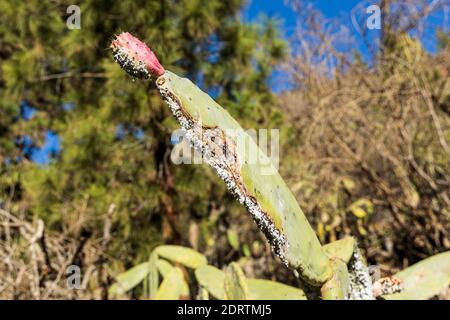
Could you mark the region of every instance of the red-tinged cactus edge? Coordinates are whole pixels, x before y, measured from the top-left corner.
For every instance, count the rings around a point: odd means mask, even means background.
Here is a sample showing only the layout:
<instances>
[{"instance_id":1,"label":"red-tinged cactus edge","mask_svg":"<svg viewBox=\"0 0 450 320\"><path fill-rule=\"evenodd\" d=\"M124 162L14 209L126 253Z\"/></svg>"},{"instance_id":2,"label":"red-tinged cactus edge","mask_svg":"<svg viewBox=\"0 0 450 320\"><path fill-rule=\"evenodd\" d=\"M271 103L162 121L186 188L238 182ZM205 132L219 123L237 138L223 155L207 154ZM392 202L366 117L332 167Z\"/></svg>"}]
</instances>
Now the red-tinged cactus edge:
<instances>
[{"instance_id":1,"label":"red-tinged cactus edge","mask_svg":"<svg viewBox=\"0 0 450 320\"><path fill-rule=\"evenodd\" d=\"M121 68L134 77L141 79L148 79L152 77L157 78L166 72L159 62L156 56L146 44L127 32L118 35L111 43L111 48L114 54L114 58Z\"/></svg>"}]
</instances>

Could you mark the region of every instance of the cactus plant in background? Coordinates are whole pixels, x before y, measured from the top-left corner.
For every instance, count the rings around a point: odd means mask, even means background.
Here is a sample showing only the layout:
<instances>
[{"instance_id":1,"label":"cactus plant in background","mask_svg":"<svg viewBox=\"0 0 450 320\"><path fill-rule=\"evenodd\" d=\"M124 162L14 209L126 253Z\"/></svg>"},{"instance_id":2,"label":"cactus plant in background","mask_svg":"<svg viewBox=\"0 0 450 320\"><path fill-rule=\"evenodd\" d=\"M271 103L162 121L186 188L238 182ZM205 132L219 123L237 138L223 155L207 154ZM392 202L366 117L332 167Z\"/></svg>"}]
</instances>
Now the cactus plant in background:
<instances>
[{"instance_id":1,"label":"cactus plant in background","mask_svg":"<svg viewBox=\"0 0 450 320\"><path fill-rule=\"evenodd\" d=\"M277 256L302 279L310 287L320 289L322 299L373 299L374 295L371 278L354 240L350 238L322 247L293 195L266 155L261 151L253 140L229 113L188 79L182 78L162 67L153 53L145 44L128 33L121 33L111 44L115 59L127 73L141 79L154 79L162 97L169 106L193 146L201 151L207 163L211 165L225 182L228 188L247 209L268 240ZM207 291L218 298L228 297L244 299L252 297L250 286L237 264L231 264L224 276L224 289L208 289L211 269L205 270L206 260L197 256L191 261L191 251L188 258L176 252L180 248L165 247L156 250L157 254L165 258L195 269L199 281ZM180 269L169 267L155 297L160 298L181 297L187 293ZM137 282L132 275L127 275L131 280L117 279L125 291ZM142 269L149 268L148 264L132 271L142 278ZM167 294L159 292L177 288L177 293ZM178 279L182 283L175 286L170 285ZM112 293L116 293L119 287L113 287ZM444 264L449 265L449 260L447 255ZM380 292L390 291L383 288ZM258 155L255 162L254 154Z\"/></svg>"}]
</instances>

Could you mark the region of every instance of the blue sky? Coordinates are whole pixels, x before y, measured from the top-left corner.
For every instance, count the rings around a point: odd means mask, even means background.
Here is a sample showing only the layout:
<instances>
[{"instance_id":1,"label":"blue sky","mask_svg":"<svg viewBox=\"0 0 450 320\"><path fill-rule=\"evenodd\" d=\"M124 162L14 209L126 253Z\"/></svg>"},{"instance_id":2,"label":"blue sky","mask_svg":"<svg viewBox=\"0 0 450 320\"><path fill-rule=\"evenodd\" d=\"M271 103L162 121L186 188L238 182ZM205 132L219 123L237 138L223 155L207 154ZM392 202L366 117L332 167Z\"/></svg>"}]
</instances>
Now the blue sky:
<instances>
[{"instance_id":1,"label":"blue sky","mask_svg":"<svg viewBox=\"0 0 450 320\"><path fill-rule=\"evenodd\" d=\"M49 162L49 156L52 154L57 155L60 151L60 138L56 133L51 131L46 132L45 140L44 144L39 148L34 148L30 151L31 153L31 160L35 162L40 164L44 164Z\"/></svg>"}]
</instances>

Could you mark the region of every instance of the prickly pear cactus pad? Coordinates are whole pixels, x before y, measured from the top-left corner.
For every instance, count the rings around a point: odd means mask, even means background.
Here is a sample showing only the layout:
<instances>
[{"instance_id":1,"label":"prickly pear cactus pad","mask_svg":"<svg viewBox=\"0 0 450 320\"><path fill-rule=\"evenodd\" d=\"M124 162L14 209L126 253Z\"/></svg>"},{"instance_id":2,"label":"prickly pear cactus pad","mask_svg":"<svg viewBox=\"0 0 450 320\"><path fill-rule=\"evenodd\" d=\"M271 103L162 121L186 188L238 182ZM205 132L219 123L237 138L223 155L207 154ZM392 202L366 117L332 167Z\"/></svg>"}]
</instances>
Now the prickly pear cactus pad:
<instances>
[{"instance_id":1,"label":"prickly pear cactus pad","mask_svg":"<svg viewBox=\"0 0 450 320\"><path fill-rule=\"evenodd\" d=\"M293 195L270 160L232 116L210 97L189 80L164 69L147 57L150 49L142 48L142 42L133 37L141 44L130 47L130 44L123 41L113 41L114 55L121 54L119 63L128 73L146 79L142 66L152 77L163 71L156 80L156 84L162 96L185 132L185 136L195 148L201 150L207 163L211 165L225 182L228 188L248 210L259 227L264 232L274 251L287 266L298 271L301 277L310 284L319 286L331 277L332 271L329 261L312 229ZM127 35L126 40L132 39Z\"/></svg>"},{"instance_id":2,"label":"prickly pear cactus pad","mask_svg":"<svg viewBox=\"0 0 450 320\"><path fill-rule=\"evenodd\" d=\"M333 258L330 260L334 272L332 277L321 287L321 291L322 299L327 300L342 300L346 298L348 294L349 284L349 276L346 263L338 258Z\"/></svg>"},{"instance_id":3,"label":"prickly pear cactus pad","mask_svg":"<svg viewBox=\"0 0 450 320\"><path fill-rule=\"evenodd\" d=\"M157 58L150 48L129 33L121 33L112 41L111 46L116 62L128 73L133 76L142 79L148 79L151 77L155 77L155 78L164 74L164 69L159 62Z\"/></svg>"}]
</instances>

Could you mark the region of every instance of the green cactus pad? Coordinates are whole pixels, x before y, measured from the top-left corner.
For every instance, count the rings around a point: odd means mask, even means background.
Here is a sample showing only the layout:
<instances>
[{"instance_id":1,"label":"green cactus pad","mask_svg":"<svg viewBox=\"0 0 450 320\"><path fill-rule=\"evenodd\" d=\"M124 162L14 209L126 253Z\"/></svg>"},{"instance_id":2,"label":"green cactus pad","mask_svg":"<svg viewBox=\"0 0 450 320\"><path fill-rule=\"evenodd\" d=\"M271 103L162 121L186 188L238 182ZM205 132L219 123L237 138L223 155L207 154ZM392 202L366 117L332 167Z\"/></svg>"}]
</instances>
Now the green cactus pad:
<instances>
[{"instance_id":1,"label":"green cactus pad","mask_svg":"<svg viewBox=\"0 0 450 320\"><path fill-rule=\"evenodd\" d=\"M157 253L153 251L151 254L148 262L149 268L148 284L149 296L150 299L154 299L158 288L159 280L158 268L157 264L158 262L158 258Z\"/></svg>"},{"instance_id":2,"label":"green cactus pad","mask_svg":"<svg viewBox=\"0 0 450 320\"><path fill-rule=\"evenodd\" d=\"M157 255L165 259L182 264L187 267L195 269L202 266L207 264L207 260L205 256L198 252L190 248L185 247L181 246L171 245L163 245L156 248L155 251Z\"/></svg>"},{"instance_id":3,"label":"green cactus pad","mask_svg":"<svg viewBox=\"0 0 450 320\"><path fill-rule=\"evenodd\" d=\"M173 267L170 271L164 278L161 284L156 293L155 298L157 300L177 300L181 298L187 298L189 295L189 289L188 285L185 280L183 275L183 271L177 267Z\"/></svg>"},{"instance_id":4,"label":"green cactus pad","mask_svg":"<svg viewBox=\"0 0 450 320\"><path fill-rule=\"evenodd\" d=\"M195 270L195 274L196 278L200 285L208 291L215 298L220 300L224 300L226 296L224 286L225 277L225 273L214 266L206 265Z\"/></svg>"},{"instance_id":5,"label":"green cactus pad","mask_svg":"<svg viewBox=\"0 0 450 320\"><path fill-rule=\"evenodd\" d=\"M156 82L161 94L186 132L186 136L194 146L202 151L208 163L215 168L219 175L226 183L231 192L245 205L260 228L265 234L272 246L274 251L287 266L298 271L304 280L313 285L321 285L333 274L328 260L314 232L299 206L295 198L269 159L259 148L251 137L241 127L233 117L210 97L189 80L180 77L167 70Z\"/></svg>"},{"instance_id":6,"label":"green cactus pad","mask_svg":"<svg viewBox=\"0 0 450 320\"><path fill-rule=\"evenodd\" d=\"M247 279L247 282L249 290L249 298L256 300L306 300L306 296L302 290L294 287L290 286L274 281L259 279Z\"/></svg>"},{"instance_id":7,"label":"green cactus pad","mask_svg":"<svg viewBox=\"0 0 450 320\"><path fill-rule=\"evenodd\" d=\"M113 297L120 296L129 290L133 289L136 285L143 281L146 278L150 271L149 265L148 261L143 263L139 264L128 270L120 274L116 278L117 282L110 287L108 291L108 295Z\"/></svg>"}]
</instances>

